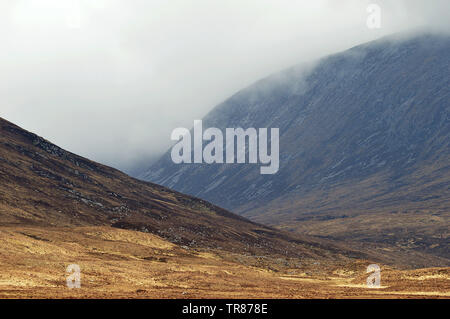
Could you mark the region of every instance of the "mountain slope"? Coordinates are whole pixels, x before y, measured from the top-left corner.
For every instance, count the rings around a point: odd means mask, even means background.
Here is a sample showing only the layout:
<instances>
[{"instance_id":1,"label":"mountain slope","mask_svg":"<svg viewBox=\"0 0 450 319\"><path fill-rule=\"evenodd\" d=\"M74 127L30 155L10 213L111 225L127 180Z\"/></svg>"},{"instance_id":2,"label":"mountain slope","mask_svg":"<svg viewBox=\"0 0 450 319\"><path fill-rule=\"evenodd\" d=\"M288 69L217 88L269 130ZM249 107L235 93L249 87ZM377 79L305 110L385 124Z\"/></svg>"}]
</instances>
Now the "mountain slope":
<instances>
[{"instance_id":1,"label":"mountain slope","mask_svg":"<svg viewBox=\"0 0 450 319\"><path fill-rule=\"evenodd\" d=\"M340 253L359 255L349 250L340 251L339 247L324 241L293 236L275 229L256 224L202 200L187 196L157 185L137 180L109 167L93 162L64 150L36 135L0 118L0 227L65 227L90 226L110 226L155 234L175 244L196 248L216 249L243 254L249 254L309 258L337 260L345 257Z\"/></svg>"},{"instance_id":2,"label":"mountain slope","mask_svg":"<svg viewBox=\"0 0 450 319\"><path fill-rule=\"evenodd\" d=\"M386 243L399 247L424 251L449 258L448 243L450 224L450 154L449 150L450 134L450 40L449 36L424 33L416 36L403 35L384 38L320 60L316 66L307 71L302 67L295 67L267 78L238 93L217 107L204 118L204 127L257 127L280 127L280 171L274 175L259 175L259 165L174 165L168 153L140 177L207 200L257 221L295 231L349 241Z\"/></svg>"}]
</instances>

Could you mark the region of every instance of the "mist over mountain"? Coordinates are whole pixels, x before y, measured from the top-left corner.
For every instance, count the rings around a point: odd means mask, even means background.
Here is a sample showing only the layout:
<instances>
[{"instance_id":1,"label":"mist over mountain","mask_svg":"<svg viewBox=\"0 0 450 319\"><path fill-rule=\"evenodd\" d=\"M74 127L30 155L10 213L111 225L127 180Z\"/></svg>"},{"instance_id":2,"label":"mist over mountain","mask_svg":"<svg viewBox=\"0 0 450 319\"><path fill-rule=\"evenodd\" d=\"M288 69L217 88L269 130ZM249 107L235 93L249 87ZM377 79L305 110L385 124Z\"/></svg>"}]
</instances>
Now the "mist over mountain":
<instances>
[{"instance_id":1,"label":"mist over mountain","mask_svg":"<svg viewBox=\"0 0 450 319\"><path fill-rule=\"evenodd\" d=\"M417 35L395 35L355 47L347 51L323 58L311 66L297 66L264 79L239 92L218 106L203 119L203 126L221 128L278 127L280 131L280 169L276 175L259 175L259 165L239 164L173 164L169 151L145 173L139 177L207 200L257 221L300 232L340 239L390 243L398 246L427 251L448 258L450 168L450 80L450 36L425 32Z\"/></svg>"}]
</instances>

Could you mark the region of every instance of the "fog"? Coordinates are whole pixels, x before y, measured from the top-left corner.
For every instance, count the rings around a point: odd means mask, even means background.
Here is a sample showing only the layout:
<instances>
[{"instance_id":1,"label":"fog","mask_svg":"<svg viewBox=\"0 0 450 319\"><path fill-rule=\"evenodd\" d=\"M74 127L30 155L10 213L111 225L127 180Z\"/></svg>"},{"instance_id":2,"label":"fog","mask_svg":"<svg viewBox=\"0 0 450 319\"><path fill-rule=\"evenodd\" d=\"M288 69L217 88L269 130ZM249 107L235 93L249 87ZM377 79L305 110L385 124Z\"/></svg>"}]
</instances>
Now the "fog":
<instances>
[{"instance_id":1,"label":"fog","mask_svg":"<svg viewBox=\"0 0 450 319\"><path fill-rule=\"evenodd\" d=\"M171 144L170 134L175 127L191 127L195 119L200 119L216 105L237 91L272 73L289 66L312 60L391 33L426 26L447 32L450 1L394 0L390 1L332 0L299 1L289 0L229 0L223 1L201 0L132 0L0 0L0 91L1 95L0 116L42 136L68 150L129 172L134 172L137 167L147 166ZM381 24L379 29L368 29L366 22L369 15L367 8L370 3L377 3L381 9Z\"/></svg>"}]
</instances>

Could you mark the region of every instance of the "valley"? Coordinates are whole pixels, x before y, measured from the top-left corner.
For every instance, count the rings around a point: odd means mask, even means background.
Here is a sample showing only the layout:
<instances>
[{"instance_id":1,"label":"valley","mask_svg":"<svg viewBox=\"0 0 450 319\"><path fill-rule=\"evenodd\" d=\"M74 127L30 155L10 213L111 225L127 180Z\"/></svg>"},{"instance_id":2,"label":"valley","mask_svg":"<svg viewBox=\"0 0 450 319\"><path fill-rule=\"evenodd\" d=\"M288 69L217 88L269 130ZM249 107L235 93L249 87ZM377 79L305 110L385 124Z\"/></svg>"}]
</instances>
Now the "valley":
<instances>
[{"instance_id":1,"label":"valley","mask_svg":"<svg viewBox=\"0 0 450 319\"><path fill-rule=\"evenodd\" d=\"M134 179L116 170L70 153L44 139L0 118L0 298L407 298L448 298L450 275L444 260L430 254L389 251L390 247L355 246L348 243L312 236L297 235L252 222L202 200L175 192L161 186ZM381 264L381 287L376 289L366 288L367 266L373 263ZM66 285L67 267L74 264L80 267L81 288L69 289ZM431 260L438 267L425 267Z\"/></svg>"}]
</instances>

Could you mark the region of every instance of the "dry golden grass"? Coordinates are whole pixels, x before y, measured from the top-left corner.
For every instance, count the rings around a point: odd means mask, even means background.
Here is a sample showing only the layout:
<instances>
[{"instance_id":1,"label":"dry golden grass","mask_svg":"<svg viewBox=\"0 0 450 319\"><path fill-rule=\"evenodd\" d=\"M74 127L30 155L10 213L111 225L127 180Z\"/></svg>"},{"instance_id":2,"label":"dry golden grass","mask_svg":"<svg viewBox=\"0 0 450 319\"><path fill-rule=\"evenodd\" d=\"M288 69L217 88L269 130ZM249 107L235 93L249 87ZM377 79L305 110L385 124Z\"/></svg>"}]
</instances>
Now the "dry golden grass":
<instances>
[{"instance_id":1,"label":"dry golden grass","mask_svg":"<svg viewBox=\"0 0 450 319\"><path fill-rule=\"evenodd\" d=\"M0 297L5 298L412 298L449 298L450 286L450 268L437 268L403 271L382 267L382 289L369 289L365 286L367 262L359 261L346 264L322 264L306 259L291 263L270 261L265 264L262 257L254 258L217 250L196 250L180 247L152 234L106 227L41 228L37 227L0 227ZM74 263L81 266L81 289L66 288L66 266Z\"/></svg>"}]
</instances>

